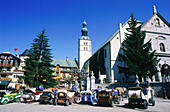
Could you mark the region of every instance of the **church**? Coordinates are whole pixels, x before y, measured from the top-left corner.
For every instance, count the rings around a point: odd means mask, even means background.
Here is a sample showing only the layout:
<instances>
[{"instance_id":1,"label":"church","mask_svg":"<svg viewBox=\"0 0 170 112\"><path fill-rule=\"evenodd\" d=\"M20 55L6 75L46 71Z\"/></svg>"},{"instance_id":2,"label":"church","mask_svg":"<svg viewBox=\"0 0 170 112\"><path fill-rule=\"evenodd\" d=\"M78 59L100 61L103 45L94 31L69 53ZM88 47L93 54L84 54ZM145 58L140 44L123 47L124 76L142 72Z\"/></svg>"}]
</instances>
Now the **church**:
<instances>
[{"instance_id":1,"label":"church","mask_svg":"<svg viewBox=\"0 0 170 112\"><path fill-rule=\"evenodd\" d=\"M86 22L84 21L83 25L83 29L81 30L82 34L80 38L79 37L78 50L78 56L79 68L85 73L90 73L92 70L95 76L95 82L101 81L101 83L123 83L127 81L128 80L123 73L120 73L117 66L119 65L124 67L125 63L121 61L120 62L120 57L118 55L121 51L122 42L125 40L125 33L128 33L126 29L130 27L129 26L128 23L129 19L124 23L119 23L119 27L116 32L115 32L100 46L96 52L92 54L91 49L91 39L87 36L88 31L86 27ZM161 82L163 78L164 79L169 82L169 78L168 76L170 69L170 25L168 21L156 10L156 6L153 6L153 14L147 21L143 22L141 22L141 29L142 31L146 31L146 36L145 40L146 42L150 39L151 39L152 47L151 51L156 50L155 54L160 60L157 66L155 67L158 71L153 78L152 82ZM163 71L167 70L166 75ZM162 78L165 74L167 77Z\"/></svg>"}]
</instances>

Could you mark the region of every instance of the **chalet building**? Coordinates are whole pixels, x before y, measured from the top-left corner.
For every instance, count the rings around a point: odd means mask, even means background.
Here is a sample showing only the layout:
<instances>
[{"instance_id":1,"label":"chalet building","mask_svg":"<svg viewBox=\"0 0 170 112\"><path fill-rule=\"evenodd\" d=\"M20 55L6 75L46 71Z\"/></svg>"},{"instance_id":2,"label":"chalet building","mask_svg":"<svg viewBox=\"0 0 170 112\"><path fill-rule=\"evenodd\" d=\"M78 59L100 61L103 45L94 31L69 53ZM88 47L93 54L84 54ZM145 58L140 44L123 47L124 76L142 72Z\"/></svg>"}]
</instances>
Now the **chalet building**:
<instances>
[{"instance_id":1,"label":"chalet building","mask_svg":"<svg viewBox=\"0 0 170 112\"><path fill-rule=\"evenodd\" d=\"M129 18L124 24L120 23L119 22L119 27L117 31L112 34L98 49L88 60L86 60L83 66L83 69L88 71L93 71L97 82L101 80L101 82L113 83L117 82L119 83L123 83L127 81L128 80L123 73L119 73L119 71L117 65L121 66L125 66L125 62L120 61L120 57L117 55L121 52L123 53L120 48L122 47L122 43L125 39L125 33L128 33L126 29L130 27L129 26L128 24ZM141 28L142 31L146 31L146 43L150 38L151 40L152 46L152 50L156 50L156 56L161 59L157 66L154 68L158 70L158 71L153 78L153 82L158 81L158 82L162 81L162 76L169 74L170 69L169 65L170 65L170 26L169 22L159 13L157 12L156 7L157 6L153 6L153 15L146 21L145 22L141 22L142 27ZM166 77L166 81L169 81L168 77ZM163 71L167 71L168 72L163 72Z\"/></svg>"},{"instance_id":2,"label":"chalet building","mask_svg":"<svg viewBox=\"0 0 170 112\"><path fill-rule=\"evenodd\" d=\"M18 76L23 75L23 72L19 71L18 69L21 62L20 58L14 55L9 52L3 52L5 53L0 53L0 89L5 89L8 85L8 87L12 87L15 88L16 84L18 84L17 80L18 81L17 75Z\"/></svg>"},{"instance_id":3,"label":"chalet building","mask_svg":"<svg viewBox=\"0 0 170 112\"><path fill-rule=\"evenodd\" d=\"M68 81L69 83L72 77L73 81L75 81L74 79L77 74L74 73L77 73L78 68L77 61L75 60L69 60L67 56L66 60L62 59L53 59L52 65L55 65L52 67L54 72L53 73L53 78L60 81L61 83L66 84Z\"/></svg>"}]
</instances>

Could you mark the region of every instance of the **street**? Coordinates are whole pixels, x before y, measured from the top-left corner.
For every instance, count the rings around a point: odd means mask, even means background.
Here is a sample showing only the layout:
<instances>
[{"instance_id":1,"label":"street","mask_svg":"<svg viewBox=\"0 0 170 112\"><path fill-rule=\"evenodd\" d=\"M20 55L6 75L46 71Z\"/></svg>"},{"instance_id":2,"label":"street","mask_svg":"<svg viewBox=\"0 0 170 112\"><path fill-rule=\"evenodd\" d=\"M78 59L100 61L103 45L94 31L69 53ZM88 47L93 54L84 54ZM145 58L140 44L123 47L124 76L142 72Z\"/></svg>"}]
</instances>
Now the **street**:
<instances>
[{"instance_id":1,"label":"street","mask_svg":"<svg viewBox=\"0 0 170 112\"><path fill-rule=\"evenodd\" d=\"M148 109L141 109L137 108L133 109L131 108L127 108L127 105L128 101L126 97L123 102L122 100L120 104L115 104L115 106L114 107L104 106L100 106L94 105L94 106L86 104L72 104L68 106L58 105L53 105L45 104L41 105L37 102L31 103L33 104L16 103L11 103L4 105L0 105L0 112L114 112L134 112L138 111L151 112L169 112L170 110L170 100L163 99L161 98L157 98L157 97L155 98L156 104L155 106L149 106Z\"/></svg>"}]
</instances>

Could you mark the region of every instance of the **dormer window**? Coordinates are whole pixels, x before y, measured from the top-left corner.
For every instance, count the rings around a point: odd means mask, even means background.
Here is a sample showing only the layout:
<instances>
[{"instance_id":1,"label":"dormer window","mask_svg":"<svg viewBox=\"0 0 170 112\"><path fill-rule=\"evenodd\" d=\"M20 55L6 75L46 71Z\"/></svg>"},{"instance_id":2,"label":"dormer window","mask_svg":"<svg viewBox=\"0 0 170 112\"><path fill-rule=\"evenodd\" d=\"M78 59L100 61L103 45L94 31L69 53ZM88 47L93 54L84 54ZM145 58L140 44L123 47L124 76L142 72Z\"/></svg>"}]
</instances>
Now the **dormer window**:
<instances>
[{"instance_id":1,"label":"dormer window","mask_svg":"<svg viewBox=\"0 0 170 112\"><path fill-rule=\"evenodd\" d=\"M160 43L160 50L161 52L165 52L165 45L162 43Z\"/></svg>"},{"instance_id":2,"label":"dormer window","mask_svg":"<svg viewBox=\"0 0 170 112\"><path fill-rule=\"evenodd\" d=\"M157 17L156 19L156 25L159 26L160 26L160 21Z\"/></svg>"}]
</instances>

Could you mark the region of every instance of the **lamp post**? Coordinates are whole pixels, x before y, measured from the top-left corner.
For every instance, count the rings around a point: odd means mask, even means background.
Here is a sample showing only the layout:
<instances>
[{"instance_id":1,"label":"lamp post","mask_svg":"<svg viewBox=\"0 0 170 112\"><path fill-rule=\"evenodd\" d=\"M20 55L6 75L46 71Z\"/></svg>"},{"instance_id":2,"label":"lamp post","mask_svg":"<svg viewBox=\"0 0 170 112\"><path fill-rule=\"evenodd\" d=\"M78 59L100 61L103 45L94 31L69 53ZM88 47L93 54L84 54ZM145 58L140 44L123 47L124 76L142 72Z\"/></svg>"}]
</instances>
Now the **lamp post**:
<instances>
[{"instance_id":1,"label":"lamp post","mask_svg":"<svg viewBox=\"0 0 170 112\"><path fill-rule=\"evenodd\" d=\"M135 79L135 86L138 87L139 87L139 83L138 76L137 74L135 77L136 81Z\"/></svg>"},{"instance_id":2,"label":"lamp post","mask_svg":"<svg viewBox=\"0 0 170 112\"><path fill-rule=\"evenodd\" d=\"M163 68L165 73L163 74L162 75L162 82L164 95L164 99L168 99L166 94L165 83L165 74L167 73L168 67L166 63L162 66Z\"/></svg>"}]
</instances>

